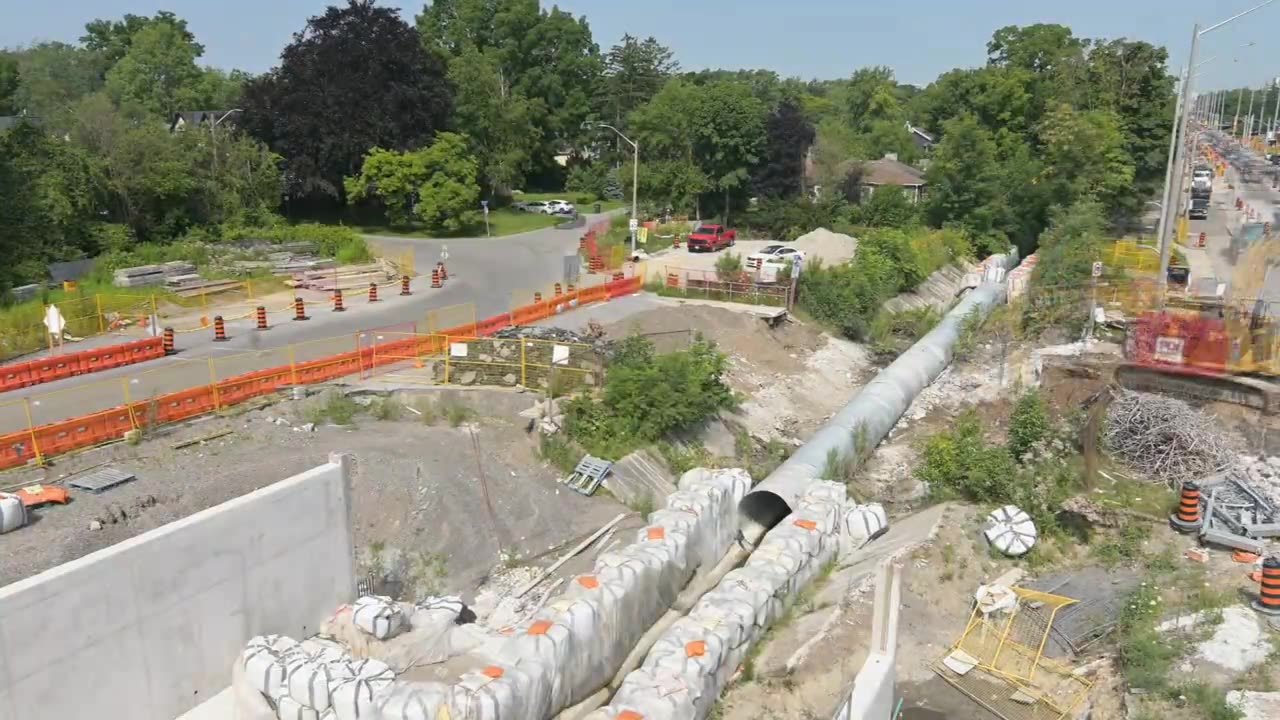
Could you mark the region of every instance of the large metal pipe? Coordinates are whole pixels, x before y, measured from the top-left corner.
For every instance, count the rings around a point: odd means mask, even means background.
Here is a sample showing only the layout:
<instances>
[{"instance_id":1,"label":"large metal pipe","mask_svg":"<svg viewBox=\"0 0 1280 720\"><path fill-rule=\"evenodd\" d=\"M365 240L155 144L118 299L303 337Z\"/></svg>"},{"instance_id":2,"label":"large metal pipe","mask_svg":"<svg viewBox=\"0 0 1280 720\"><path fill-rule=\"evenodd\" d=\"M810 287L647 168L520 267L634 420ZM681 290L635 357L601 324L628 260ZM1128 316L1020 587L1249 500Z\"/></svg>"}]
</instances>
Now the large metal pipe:
<instances>
[{"instance_id":1,"label":"large metal pipe","mask_svg":"<svg viewBox=\"0 0 1280 720\"><path fill-rule=\"evenodd\" d=\"M1002 277L990 277L952 309L936 327L883 370L840 411L740 502L741 530L747 541L761 536L790 513L811 484L822 477L829 462L834 460L843 465L859 465L890 431L918 394L938 377L950 362L965 319L972 312L976 311L984 317L992 307L1004 300L1006 291ZM991 264L1007 271L1017 264L1016 253L1001 257Z\"/></svg>"}]
</instances>

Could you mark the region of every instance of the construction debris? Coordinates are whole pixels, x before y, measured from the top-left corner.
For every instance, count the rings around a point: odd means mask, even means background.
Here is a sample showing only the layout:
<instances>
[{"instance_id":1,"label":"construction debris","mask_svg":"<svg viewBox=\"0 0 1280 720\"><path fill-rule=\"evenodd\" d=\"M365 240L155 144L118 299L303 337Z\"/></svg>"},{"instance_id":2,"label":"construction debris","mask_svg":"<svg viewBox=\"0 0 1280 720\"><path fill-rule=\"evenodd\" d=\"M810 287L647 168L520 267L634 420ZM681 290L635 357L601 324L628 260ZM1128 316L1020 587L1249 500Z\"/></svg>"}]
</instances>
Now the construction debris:
<instances>
[{"instance_id":1,"label":"construction debris","mask_svg":"<svg viewBox=\"0 0 1280 720\"><path fill-rule=\"evenodd\" d=\"M1026 512L1013 505L1007 505L991 512L987 517L985 532L986 539L1003 554L1016 557L1026 554L1034 545L1038 535L1036 527Z\"/></svg>"},{"instance_id":2,"label":"construction debris","mask_svg":"<svg viewBox=\"0 0 1280 720\"><path fill-rule=\"evenodd\" d=\"M1266 539L1280 534L1280 513L1276 512L1280 505L1272 500L1275 487L1271 481L1256 482L1252 478L1256 463L1245 462L1235 468L1200 481L1202 511L1204 520L1200 532L1201 542L1230 548L1247 553L1262 554Z\"/></svg>"},{"instance_id":3,"label":"construction debris","mask_svg":"<svg viewBox=\"0 0 1280 720\"><path fill-rule=\"evenodd\" d=\"M1200 412L1181 400L1156 394L1119 390L1108 410L1104 441L1115 457L1152 478L1161 480L1171 485L1221 472L1236 463L1238 450L1231 439L1219 430L1220 425L1213 416Z\"/></svg>"},{"instance_id":4,"label":"construction debris","mask_svg":"<svg viewBox=\"0 0 1280 720\"><path fill-rule=\"evenodd\" d=\"M164 284L171 277L193 274L196 268L193 264L183 261L172 261L161 264L140 266L117 269L113 275L113 284L117 287L133 287Z\"/></svg>"},{"instance_id":5,"label":"construction debris","mask_svg":"<svg viewBox=\"0 0 1280 720\"><path fill-rule=\"evenodd\" d=\"M65 483L70 487L98 494L122 484L136 479L135 473L108 467L78 476L69 480Z\"/></svg>"}]
</instances>

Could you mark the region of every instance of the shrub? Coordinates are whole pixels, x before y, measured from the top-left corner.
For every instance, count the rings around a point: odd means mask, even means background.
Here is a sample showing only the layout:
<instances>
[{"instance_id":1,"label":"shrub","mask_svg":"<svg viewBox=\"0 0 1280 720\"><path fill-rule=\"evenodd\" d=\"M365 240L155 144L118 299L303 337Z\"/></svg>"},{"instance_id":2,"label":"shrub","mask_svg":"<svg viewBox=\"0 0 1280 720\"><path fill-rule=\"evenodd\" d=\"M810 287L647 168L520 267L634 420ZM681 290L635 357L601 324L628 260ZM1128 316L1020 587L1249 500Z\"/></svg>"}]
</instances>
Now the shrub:
<instances>
[{"instance_id":1,"label":"shrub","mask_svg":"<svg viewBox=\"0 0 1280 720\"><path fill-rule=\"evenodd\" d=\"M1042 531L1056 529L1058 510L1078 478L1067 461L1052 455L1037 457L1020 466L1006 445L987 445L977 413L970 409L959 416L950 428L929 436L924 443L922 461L915 475L928 484L932 493L940 497L958 496L975 502L1016 505L1028 513Z\"/></svg>"},{"instance_id":2,"label":"shrub","mask_svg":"<svg viewBox=\"0 0 1280 720\"><path fill-rule=\"evenodd\" d=\"M1043 398L1037 390L1029 390L1018 399L1009 420L1008 443L1010 453L1020 461L1033 446L1049 437L1051 428Z\"/></svg>"},{"instance_id":3,"label":"shrub","mask_svg":"<svg viewBox=\"0 0 1280 720\"><path fill-rule=\"evenodd\" d=\"M643 445L657 441L670 433L690 427L737 403L737 398L722 378L727 368L727 358L702 338L697 338L688 350L656 355L650 341L642 337L632 337L622 342L607 372L599 399L581 396L565 402L564 409L566 431L592 454L614 460Z\"/></svg>"},{"instance_id":4,"label":"shrub","mask_svg":"<svg viewBox=\"0 0 1280 720\"><path fill-rule=\"evenodd\" d=\"M727 282L731 282L740 280L743 269L742 255L735 253L725 252L718 257L715 264L716 275L719 280Z\"/></svg>"}]
</instances>

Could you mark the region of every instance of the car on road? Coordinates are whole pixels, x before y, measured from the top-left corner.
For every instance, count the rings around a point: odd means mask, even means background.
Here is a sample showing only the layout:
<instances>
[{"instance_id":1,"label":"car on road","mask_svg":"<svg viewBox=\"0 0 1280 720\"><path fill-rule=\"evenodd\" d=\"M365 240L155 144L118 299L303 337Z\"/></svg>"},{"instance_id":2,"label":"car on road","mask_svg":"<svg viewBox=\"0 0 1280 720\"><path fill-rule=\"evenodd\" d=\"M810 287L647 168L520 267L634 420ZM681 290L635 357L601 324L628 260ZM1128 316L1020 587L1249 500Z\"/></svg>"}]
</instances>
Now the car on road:
<instances>
[{"instance_id":1,"label":"car on road","mask_svg":"<svg viewBox=\"0 0 1280 720\"><path fill-rule=\"evenodd\" d=\"M547 203L544 201L530 201L517 203L512 206L516 209L527 212L543 214L547 214Z\"/></svg>"},{"instance_id":2,"label":"car on road","mask_svg":"<svg viewBox=\"0 0 1280 720\"><path fill-rule=\"evenodd\" d=\"M777 244L772 244L766 246L759 251L748 256L746 263L749 269L759 269L765 265L782 267L791 262L803 263L805 256L802 251L788 246Z\"/></svg>"},{"instance_id":3,"label":"car on road","mask_svg":"<svg viewBox=\"0 0 1280 720\"><path fill-rule=\"evenodd\" d=\"M707 225L703 224L689 234L686 245L689 252L715 252L736 244L736 230L717 225Z\"/></svg>"},{"instance_id":4,"label":"car on road","mask_svg":"<svg viewBox=\"0 0 1280 720\"><path fill-rule=\"evenodd\" d=\"M1208 216L1210 202L1209 198L1192 197L1191 204L1187 212L1189 219L1196 220L1205 220Z\"/></svg>"}]
</instances>

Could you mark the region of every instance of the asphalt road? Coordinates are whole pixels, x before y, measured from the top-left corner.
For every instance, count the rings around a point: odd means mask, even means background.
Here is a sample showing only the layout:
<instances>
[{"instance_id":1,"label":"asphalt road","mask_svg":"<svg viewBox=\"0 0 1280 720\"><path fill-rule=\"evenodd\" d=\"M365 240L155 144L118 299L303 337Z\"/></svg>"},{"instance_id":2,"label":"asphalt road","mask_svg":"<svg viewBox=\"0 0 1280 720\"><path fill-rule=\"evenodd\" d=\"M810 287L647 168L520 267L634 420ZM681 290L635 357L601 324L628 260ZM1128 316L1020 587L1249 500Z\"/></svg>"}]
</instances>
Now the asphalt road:
<instances>
[{"instance_id":1,"label":"asphalt road","mask_svg":"<svg viewBox=\"0 0 1280 720\"><path fill-rule=\"evenodd\" d=\"M178 355L170 357L0 394L0 434L27 428L27 399L34 424L39 425L116 406L126 401L179 390L252 370L289 363L311 359L356 348L358 334L376 328L406 332L415 321L420 332L426 330L424 322L429 311L473 302L476 320L509 310L512 305L531 302L534 289L545 289L563 277L564 255L575 254L583 228L564 230L549 228L522 234L495 238L434 239L367 236L388 257L411 248L419 277L414 279L412 296L400 297L397 289L384 290L378 303L367 303L362 295L349 298L342 314L318 303L307 306L308 321L293 322L291 310L268 313L269 330L256 332L252 318L227 322L228 342L213 343L212 330L180 334L177 339ZM447 247L449 278L442 289L430 289L430 272ZM441 326L464 323L463 312L441 311ZM120 338L94 338L93 345L119 342ZM587 215L586 225L605 215Z\"/></svg>"},{"instance_id":2,"label":"asphalt road","mask_svg":"<svg viewBox=\"0 0 1280 720\"><path fill-rule=\"evenodd\" d=\"M1239 265L1239 251L1243 243L1235 240L1245 213L1235 209L1235 202L1238 197L1246 208L1253 208L1257 222L1271 222L1273 227L1280 228L1280 207L1280 190L1273 189L1269 181L1243 183L1236 168L1228 166L1226 177L1215 179L1208 218L1204 220L1190 220L1188 226L1188 244L1193 245L1201 232L1205 233L1207 245L1203 248L1189 247L1184 249L1188 259L1193 285L1197 280L1208 279L1224 285L1225 297L1239 300L1233 290L1247 284L1242 276L1255 274L1256 269Z\"/></svg>"}]
</instances>

